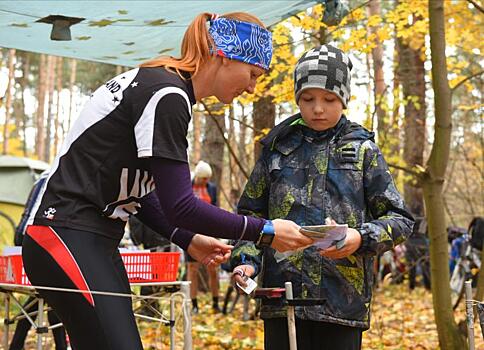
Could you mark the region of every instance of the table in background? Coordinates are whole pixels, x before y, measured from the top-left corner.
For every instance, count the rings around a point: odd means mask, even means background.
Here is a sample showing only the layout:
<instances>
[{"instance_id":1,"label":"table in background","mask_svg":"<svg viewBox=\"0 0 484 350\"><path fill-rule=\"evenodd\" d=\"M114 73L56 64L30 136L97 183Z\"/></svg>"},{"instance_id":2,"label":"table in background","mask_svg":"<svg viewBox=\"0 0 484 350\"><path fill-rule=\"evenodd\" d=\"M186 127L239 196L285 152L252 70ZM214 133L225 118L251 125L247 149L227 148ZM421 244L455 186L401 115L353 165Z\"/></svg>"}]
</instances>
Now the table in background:
<instances>
[{"instance_id":1,"label":"table in background","mask_svg":"<svg viewBox=\"0 0 484 350\"><path fill-rule=\"evenodd\" d=\"M23 318L27 318L36 331L37 335L37 350L43 350L42 340L45 333L52 329L62 326L61 322L54 325L45 326L45 321L44 312L48 310L45 305L43 299L39 296L34 287L27 285L22 285L6 283L0 283L0 293L3 293L5 297L4 335L3 344L4 349L8 349L9 345L9 331L10 325ZM190 281L174 281L172 282L148 282L130 283L131 287L142 287L144 286L155 287L159 286L172 289L170 297L170 315L168 320L159 318L142 315L135 313L138 318L154 321L162 322L169 325L170 329L170 349L174 349L175 343L175 297L180 293L183 298L182 309L183 321L184 325L183 329L184 337L184 350L191 350L192 348L190 294ZM13 293L17 293L35 297L38 304L37 317L34 321L31 317L34 313L28 314L22 304ZM12 300L20 309L21 314L15 316L10 319L10 308ZM133 297L133 304L139 301L142 304L150 299L137 298L135 293Z\"/></svg>"}]
</instances>

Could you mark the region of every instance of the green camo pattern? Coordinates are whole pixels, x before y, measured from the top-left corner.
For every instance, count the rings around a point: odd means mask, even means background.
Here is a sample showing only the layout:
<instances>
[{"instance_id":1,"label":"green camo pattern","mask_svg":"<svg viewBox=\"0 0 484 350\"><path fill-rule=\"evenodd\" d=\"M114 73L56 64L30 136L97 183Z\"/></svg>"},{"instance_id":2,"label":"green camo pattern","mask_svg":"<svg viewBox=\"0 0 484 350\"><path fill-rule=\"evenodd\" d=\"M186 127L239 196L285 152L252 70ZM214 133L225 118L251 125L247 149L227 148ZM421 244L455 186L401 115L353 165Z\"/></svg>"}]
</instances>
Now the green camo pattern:
<instances>
[{"instance_id":1,"label":"green camo pattern","mask_svg":"<svg viewBox=\"0 0 484 350\"><path fill-rule=\"evenodd\" d=\"M346 223L360 232L362 236L362 245L358 251L343 259L334 260L322 257L313 246L279 261L275 259L273 248L259 250L250 242L239 242L234 249L230 265L235 266L245 263L252 264L262 276L262 287L283 287L285 281L292 281L295 298L325 298L325 303L320 306L296 306L296 317L318 321L326 321L354 327L369 328L370 317L371 286L373 282L373 257L404 241L411 231L414 220L405 208L403 200L395 187L386 163L372 139L372 133L342 117L337 126L326 132L316 132L298 122L282 124L273 129L268 136L269 140L252 172L238 206L240 214L262 216L271 219L279 218L291 220L300 225L320 225L328 215L338 223ZM286 308L262 302L261 318L285 317Z\"/></svg>"}]
</instances>

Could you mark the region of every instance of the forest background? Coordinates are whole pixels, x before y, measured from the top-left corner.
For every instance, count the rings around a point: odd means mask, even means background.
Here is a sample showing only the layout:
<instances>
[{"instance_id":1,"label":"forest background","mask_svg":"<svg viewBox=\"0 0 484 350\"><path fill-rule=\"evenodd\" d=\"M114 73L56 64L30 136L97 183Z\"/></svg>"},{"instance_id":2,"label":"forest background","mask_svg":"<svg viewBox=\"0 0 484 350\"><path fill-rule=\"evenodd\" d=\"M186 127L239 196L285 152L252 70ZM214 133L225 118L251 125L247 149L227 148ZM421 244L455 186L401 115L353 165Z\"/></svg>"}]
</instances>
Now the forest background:
<instances>
[{"instance_id":1,"label":"forest background","mask_svg":"<svg viewBox=\"0 0 484 350\"><path fill-rule=\"evenodd\" d=\"M373 131L409 208L416 216L433 215L430 226L431 255L443 247L444 228L449 225L467 227L472 218L484 214L483 131L483 65L482 22L484 11L481 1L473 0L425 1L421 0L401 1L355 1L347 1L350 11L339 24L330 27L321 21L324 7L320 4L273 26L274 56L271 71L259 81L255 96L242 96L226 107L209 98L196 106L189 134L190 165L194 166L201 159L212 164L222 206L229 209L229 195L232 189L241 192L260 149L258 142L274 125L296 112L292 75L295 63L302 52L317 45L329 43L348 53L354 64L352 75L352 96L347 114L350 120L356 121ZM84 103L98 86L129 68L2 48L0 52L0 105L1 153L51 162ZM464 340L458 333L454 315L447 305L446 290L436 290L448 277L448 271L438 269L438 261L431 257L435 318L441 348L459 348ZM432 190L443 197L440 203L432 203ZM436 70L445 66L446 72L438 78ZM441 90L435 83L443 81L448 85ZM447 152L436 152L443 144L448 146ZM443 135L443 143L435 142ZM439 219L444 225L436 225ZM441 170L442 176L435 176Z\"/></svg>"}]
</instances>

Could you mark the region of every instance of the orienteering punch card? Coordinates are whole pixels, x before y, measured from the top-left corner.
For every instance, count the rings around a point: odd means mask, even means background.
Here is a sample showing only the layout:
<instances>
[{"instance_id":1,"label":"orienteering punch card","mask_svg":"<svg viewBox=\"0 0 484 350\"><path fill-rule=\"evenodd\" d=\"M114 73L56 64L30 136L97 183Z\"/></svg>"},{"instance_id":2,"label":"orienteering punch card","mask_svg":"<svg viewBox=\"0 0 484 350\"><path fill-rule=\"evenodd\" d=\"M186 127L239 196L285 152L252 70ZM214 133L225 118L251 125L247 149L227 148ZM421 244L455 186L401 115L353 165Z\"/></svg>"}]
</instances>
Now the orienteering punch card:
<instances>
[{"instance_id":1,"label":"orienteering punch card","mask_svg":"<svg viewBox=\"0 0 484 350\"><path fill-rule=\"evenodd\" d=\"M241 286L238 282L236 282L237 286L247 294L251 294L257 286L257 284L254 280L247 276L244 276L244 279L247 285L246 287Z\"/></svg>"}]
</instances>

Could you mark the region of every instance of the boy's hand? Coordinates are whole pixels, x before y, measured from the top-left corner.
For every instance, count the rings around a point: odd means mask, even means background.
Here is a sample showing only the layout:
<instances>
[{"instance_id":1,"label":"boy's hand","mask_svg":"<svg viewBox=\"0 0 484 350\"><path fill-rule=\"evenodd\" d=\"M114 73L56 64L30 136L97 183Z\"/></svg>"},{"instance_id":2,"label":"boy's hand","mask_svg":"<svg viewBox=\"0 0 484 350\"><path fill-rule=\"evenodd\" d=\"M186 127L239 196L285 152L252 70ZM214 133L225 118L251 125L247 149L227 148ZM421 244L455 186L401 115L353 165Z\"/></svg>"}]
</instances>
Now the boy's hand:
<instances>
[{"instance_id":1,"label":"boy's hand","mask_svg":"<svg viewBox=\"0 0 484 350\"><path fill-rule=\"evenodd\" d=\"M239 293L243 292L238 288L237 284L238 282L241 286L246 287L247 286L246 281L246 275L247 277L251 277L254 275L255 271L254 267L250 265L246 264L247 265L240 265L234 268L233 273L232 271L231 279L232 281Z\"/></svg>"},{"instance_id":2,"label":"boy's hand","mask_svg":"<svg viewBox=\"0 0 484 350\"><path fill-rule=\"evenodd\" d=\"M233 246L225 244L215 238L199 234L196 234L193 238L187 250L188 253L191 257L205 265L210 266L217 266L225 262L229 259Z\"/></svg>"},{"instance_id":3,"label":"boy's hand","mask_svg":"<svg viewBox=\"0 0 484 350\"><path fill-rule=\"evenodd\" d=\"M361 234L357 230L352 228L348 228L344 246L340 249L337 249L336 246L332 246L324 250L320 250L320 255L332 259L341 259L346 257L354 253L360 246L362 241Z\"/></svg>"}]
</instances>

